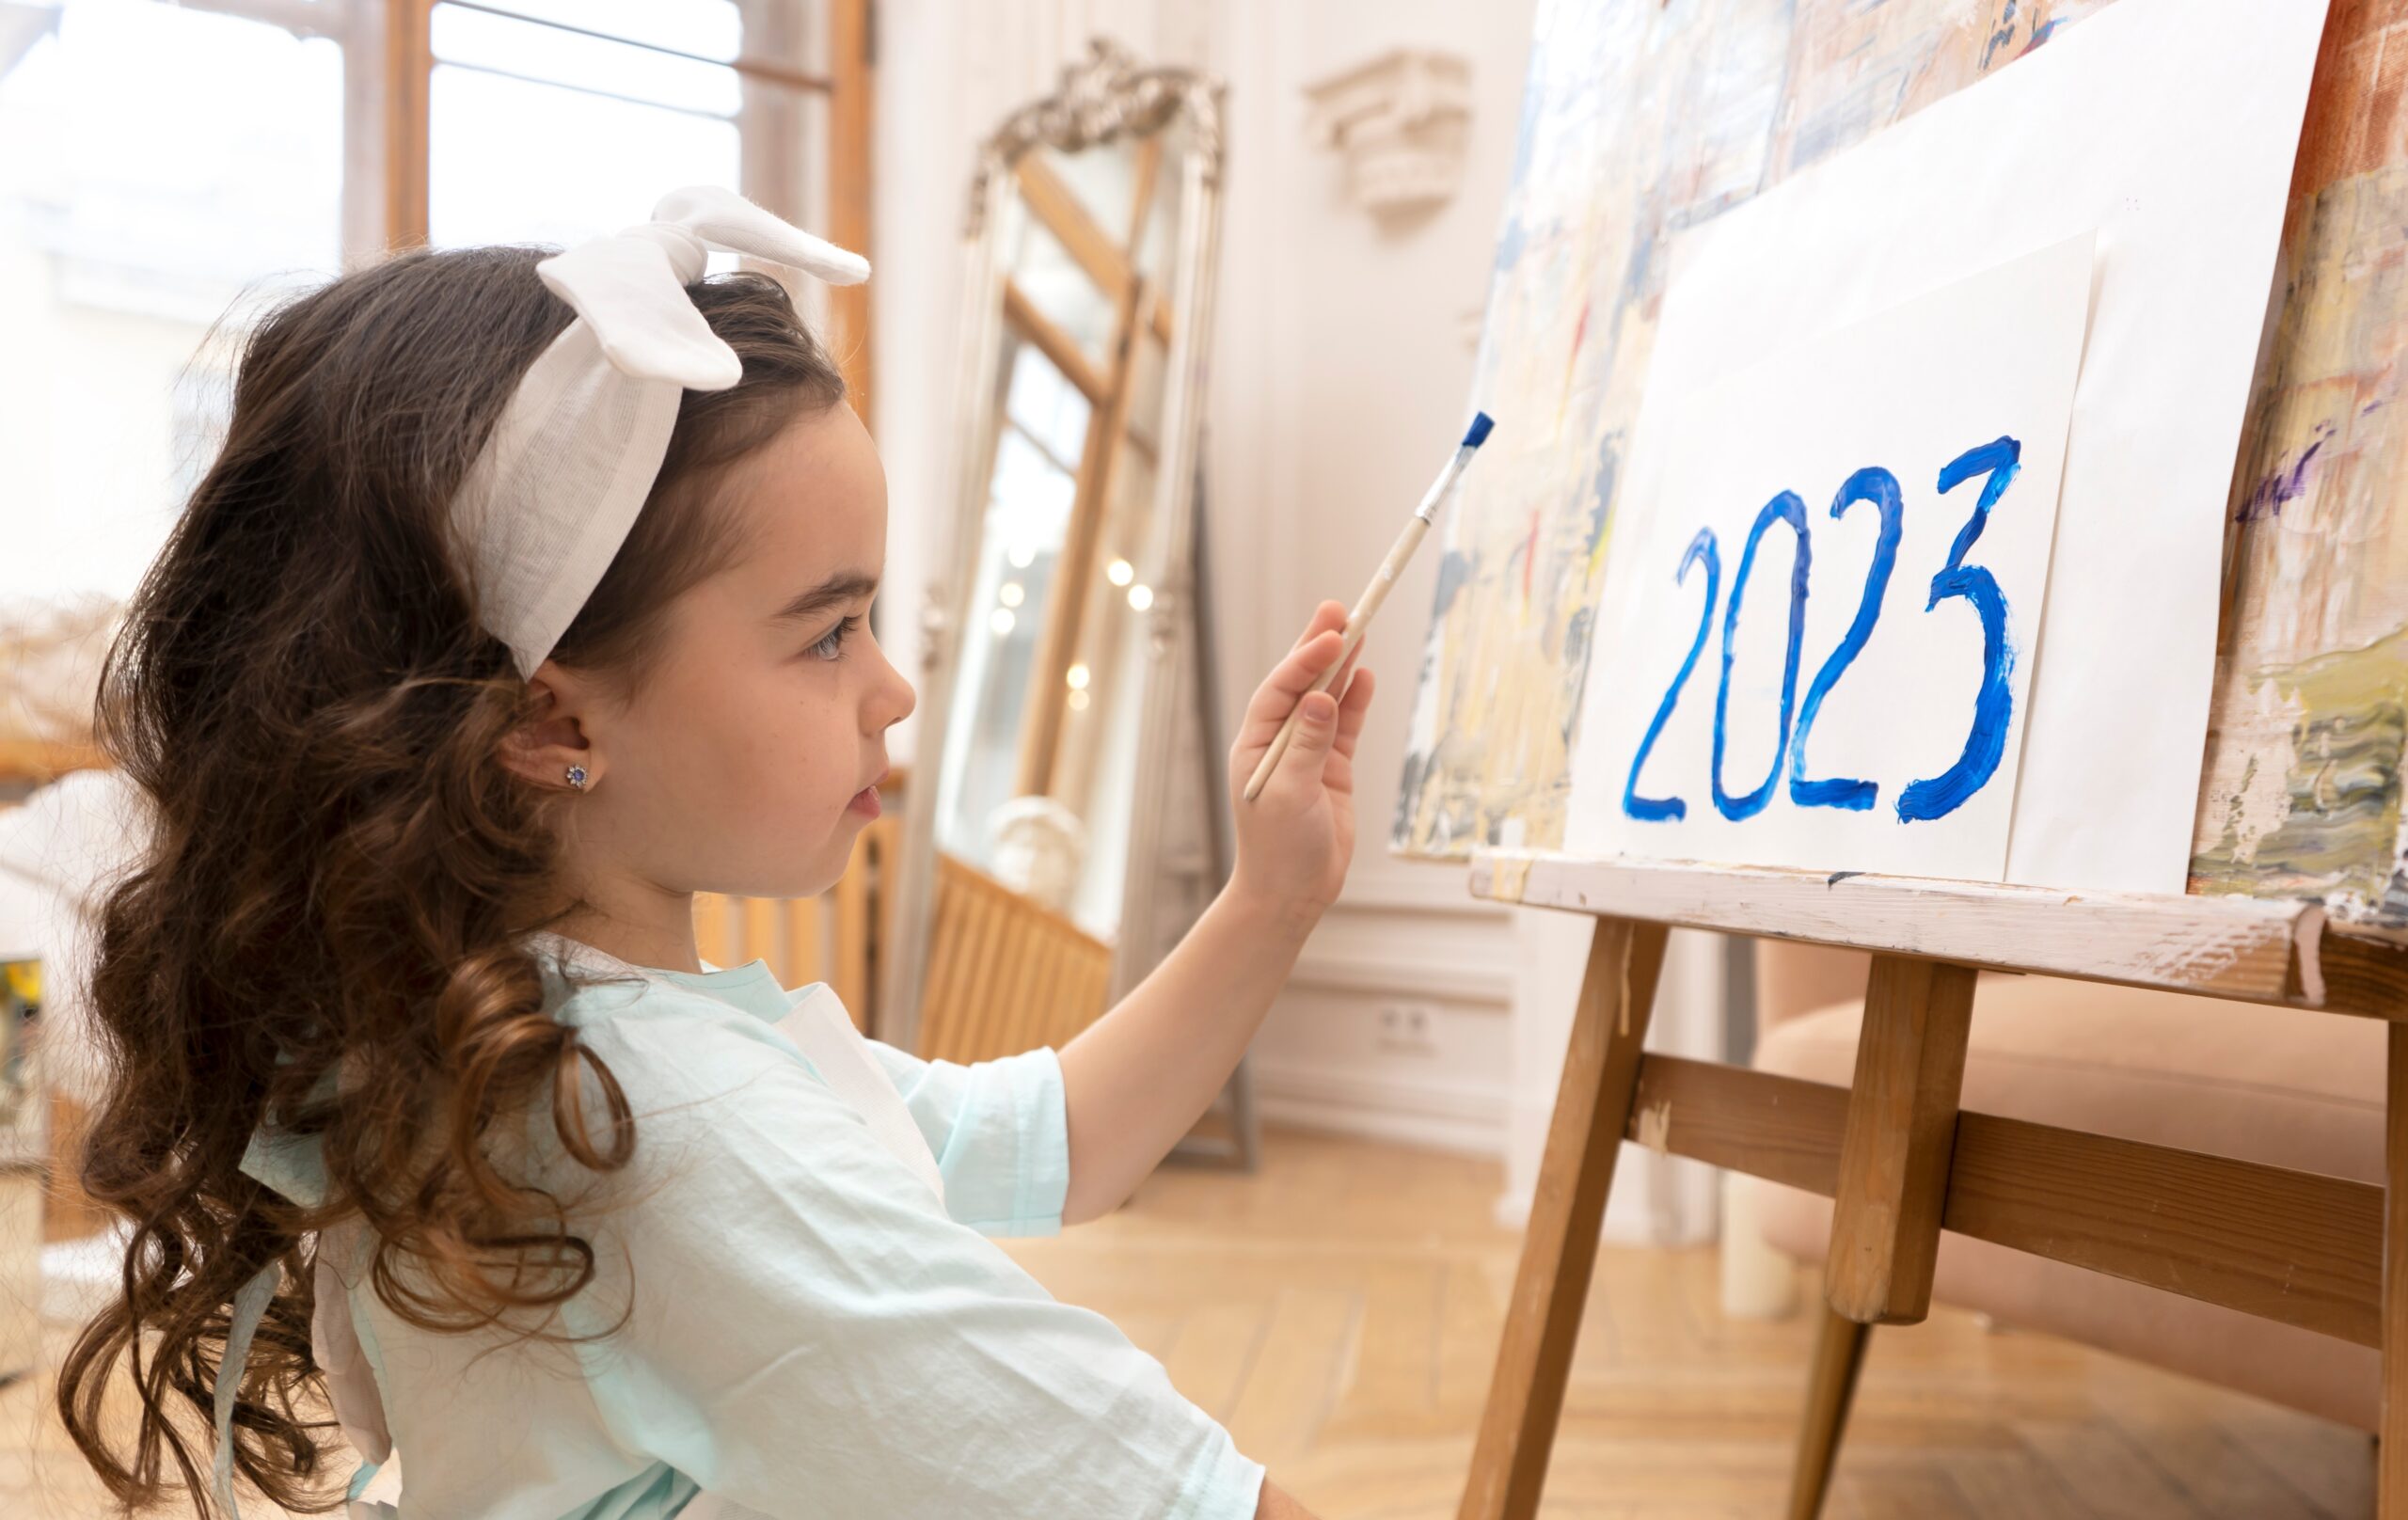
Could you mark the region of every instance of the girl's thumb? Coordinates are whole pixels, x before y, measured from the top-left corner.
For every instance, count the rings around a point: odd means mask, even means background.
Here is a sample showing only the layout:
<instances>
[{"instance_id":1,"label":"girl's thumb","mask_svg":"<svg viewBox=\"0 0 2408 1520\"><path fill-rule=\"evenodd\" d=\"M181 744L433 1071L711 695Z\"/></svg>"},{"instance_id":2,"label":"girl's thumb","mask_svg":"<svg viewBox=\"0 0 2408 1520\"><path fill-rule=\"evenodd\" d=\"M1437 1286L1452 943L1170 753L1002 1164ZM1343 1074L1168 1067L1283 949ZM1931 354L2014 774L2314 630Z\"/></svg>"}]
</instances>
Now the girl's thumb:
<instances>
[{"instance_id":1,"label":"girl's thumb","mask_svg":"<svg viewBox=\"0 0 2408 1520\"><path fill-rule=\"evenodd\" d=\"M1309 768L1306 773L1317 777L1334 741L1337 723L1338 704L1326 691L1307 692L1300 701L1295 730L1289 745L1278 765L1279 769Z\"/></svg>"}]
</instances>

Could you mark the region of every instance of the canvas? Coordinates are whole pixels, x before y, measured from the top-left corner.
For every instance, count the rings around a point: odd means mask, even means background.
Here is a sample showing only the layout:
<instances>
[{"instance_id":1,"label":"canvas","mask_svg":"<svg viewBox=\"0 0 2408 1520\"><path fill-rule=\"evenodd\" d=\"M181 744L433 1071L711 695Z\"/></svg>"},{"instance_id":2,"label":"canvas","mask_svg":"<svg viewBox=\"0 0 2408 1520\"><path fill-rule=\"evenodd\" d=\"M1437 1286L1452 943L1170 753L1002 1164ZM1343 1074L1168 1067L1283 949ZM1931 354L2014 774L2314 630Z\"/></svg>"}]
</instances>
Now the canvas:
<instances>
[{"instance_id":1,"label":"canvas","mask_svg":"<svg viewBox=\"0 0 2408 1520\"><path fill-rule=\"evenodd\" d=\"M2107 8L2104 0L1905 0L1582 5L1555 0L1542 7L1474 393L1500 420L1497 446L1449 525L1391 842L1405 854L1458 859L1479 846L1561 847L1571 782L1568 761L1613 510L1645 380L1671 239L2018 59ZM2408 924L2399 791L2408 713L2408 530L2399 483L2408 467L2408 433L2394 420L2408 309L2408 101L2378 87L2384 48L2408 33L2408 4L2336 7L2319 56L2285 219L2275 307L2258 360L2224 516L2219 630L2189 879L2191 890L2314 896L2358 921Z\"/></svg>"}]
</instances>

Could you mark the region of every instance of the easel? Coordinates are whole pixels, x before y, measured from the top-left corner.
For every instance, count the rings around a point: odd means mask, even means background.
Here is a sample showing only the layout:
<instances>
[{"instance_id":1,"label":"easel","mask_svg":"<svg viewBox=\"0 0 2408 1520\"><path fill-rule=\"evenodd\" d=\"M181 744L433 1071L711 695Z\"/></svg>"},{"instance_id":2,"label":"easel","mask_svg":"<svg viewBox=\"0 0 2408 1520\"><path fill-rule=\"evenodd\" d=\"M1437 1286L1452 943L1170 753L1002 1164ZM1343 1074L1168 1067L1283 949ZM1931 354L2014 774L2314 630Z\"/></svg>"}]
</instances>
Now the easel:
<instances>
[{"instance_id":1,"label":"easel","mask_svg":"<svg viewBox=\"0 0 2408 1520\"><path fill-rule=\"evenodd\" d=\"M1792 1520L1818 1515L1871 1324L1912 1324L1927 1316L1938 1240L1943 1228L2384 1350L2380 1500L2382 1520L2408 1520L2408 949L2334 927L2318 904L2242 897L2109 897L1872 877L1642 864L1540 854L1481 853L1473 862L1474 895L1591 913L1597 920L1494 1378L1459 1520L1529 1520L1537 1512L1620 1143L1641 1134L1666 1150L1834 1198L1826 1289L1788 1512ZM1958 1110L1976 968L2117 983L2390 1020L2385 1187ZM1864 948L1874 953L1856 1072L1849 1089L1641 1052L1670 927L1677 926Z\"/></svg>"}]
</instances>

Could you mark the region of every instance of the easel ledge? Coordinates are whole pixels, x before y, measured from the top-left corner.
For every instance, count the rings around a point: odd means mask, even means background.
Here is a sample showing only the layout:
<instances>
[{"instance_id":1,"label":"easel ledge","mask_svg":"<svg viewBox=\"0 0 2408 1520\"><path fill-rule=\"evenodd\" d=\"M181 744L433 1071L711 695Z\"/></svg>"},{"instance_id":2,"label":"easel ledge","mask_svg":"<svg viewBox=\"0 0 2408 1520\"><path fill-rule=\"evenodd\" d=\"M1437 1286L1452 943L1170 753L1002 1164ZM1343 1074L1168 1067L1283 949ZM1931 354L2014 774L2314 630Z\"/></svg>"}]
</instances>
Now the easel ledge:
<instances>
[{"instance_id":1,"label":"easel ledge","mask_svg":"<svg viewBox=\"0 0 2408 1520\"><path fill-rule=\"evenodd\" d=\"M1913 1323L1927 1315L1941 1232L1956 1232L2383 1351L2381 1520L2408 1520L2408 946L2333 924L2318 903L2234 897L2094 895L1893 878L1593 860L1549 852L1483 851L1473 858L1471 891L1492 900L1589 913L1595 923L1504 1332L1458 1520L1536 1520L1617 1157L1625 1139L1833 1198L1823 1308L1787 1512L1790 1520L1819 1517L1871 1325ZM2386 1187L1958 1109L1978 967L2113 983L2387 1020ZM1853 1081L1846 1088L1643 1051L1670 927L1677 925L1872 951Z\"/></svg>"},{"instance_id":2,"label":"easel ledge","mask_svg":"<svg viewBox=\"0 0 2408 1520\"><path fill-rule=\"evenodd\" d=\"M1470 892L1489 900L1662 924L1837 945L1972 966L2129 985L2391 1020L2408 1019L2408 944L2328 919L2324 907L2311 901L2232 896L2101 895L1882 876L1601 860L1549 851L1480 850L1471 860Z\"/></svg>"}]
</instances>

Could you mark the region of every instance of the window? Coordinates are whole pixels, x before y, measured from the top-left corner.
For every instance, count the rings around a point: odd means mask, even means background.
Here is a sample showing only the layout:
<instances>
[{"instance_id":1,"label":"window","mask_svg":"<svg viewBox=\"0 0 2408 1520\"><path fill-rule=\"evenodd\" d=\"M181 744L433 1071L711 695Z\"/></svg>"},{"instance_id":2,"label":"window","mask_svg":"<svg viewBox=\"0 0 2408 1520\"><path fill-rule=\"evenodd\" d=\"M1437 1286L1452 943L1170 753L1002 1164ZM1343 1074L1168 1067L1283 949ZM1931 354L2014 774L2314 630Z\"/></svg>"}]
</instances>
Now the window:
<instances>
[{"instance_id":1,"label":"window","mask_svg":"<svg viewBox=\"0 0 2408 1520\"><path fill-rule=\"evenodd\" d=\"M570 242L643 219L658 194L682 182L718 182L855 248L868 241L865 0L0 0L0 602L122 600L135 587L222 437L239 335L259 308L399 243ZM834 352L866 359L866 302L840 299L826 313Z\"/></svg>"},{"instance_id":2,"label":"window","mask_svg":"<svg viewBox=\"0 0 2408 1520\"><path fill-rule=\"evenodd\" d=\"M237 328L246 311L338 270L341 262L344 62L340 42L222 11L140 0L69 0L58 6L0 5L0 599L67 600L130 594L217 441L227 343L203 343L221 316Z\"/></svg>"}]
</instances>

